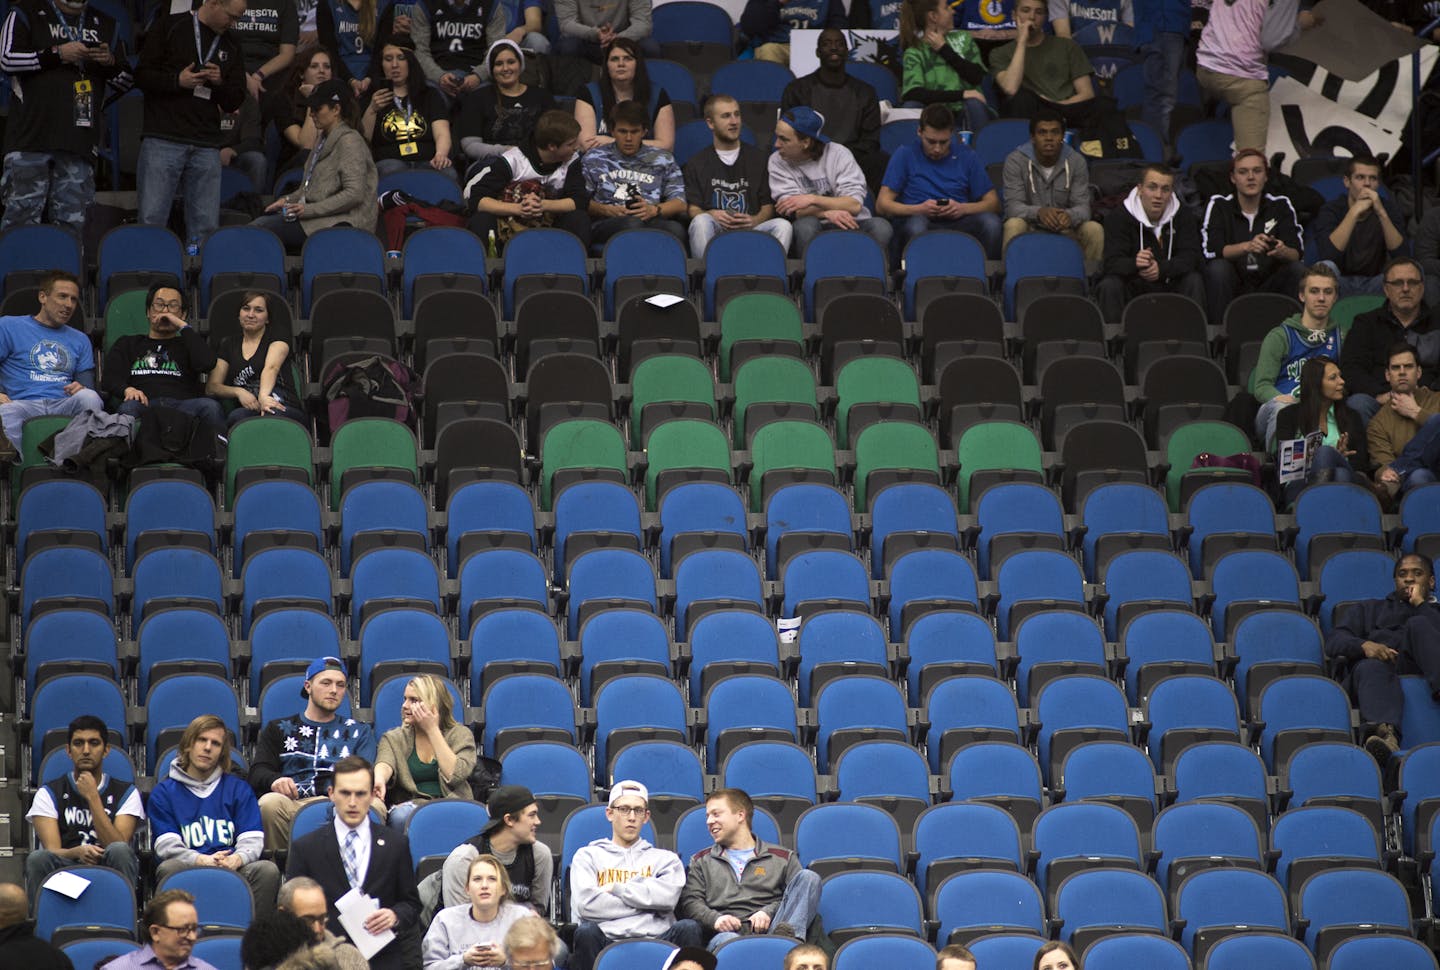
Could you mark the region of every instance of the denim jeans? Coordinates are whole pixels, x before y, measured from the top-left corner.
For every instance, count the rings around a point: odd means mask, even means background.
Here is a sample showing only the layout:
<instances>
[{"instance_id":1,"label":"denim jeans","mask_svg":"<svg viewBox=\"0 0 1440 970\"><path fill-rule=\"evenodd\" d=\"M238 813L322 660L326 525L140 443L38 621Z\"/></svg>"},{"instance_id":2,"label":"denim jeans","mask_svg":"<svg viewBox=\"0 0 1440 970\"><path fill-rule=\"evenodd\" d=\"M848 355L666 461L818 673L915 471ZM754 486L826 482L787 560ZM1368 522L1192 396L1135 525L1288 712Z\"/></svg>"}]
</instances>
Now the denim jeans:
<instances>
[{"instance_id":1,"label":"denim jeans","mask_svg":"<svg viewBox=\"0 0 1440 970\"><path fill-rule=\"evenodd\" d=\"M421 805L426 804L424 800L412 800L395 805L390 809L386 819L386 824L397 831L403 833L410 818L418 809Z\"/></svg>"},{"instance_id":2,"label":"denim jeans","mask_svg":"<svg viewBox=\"0 0 1440 970\"><path fill-rule=\"evenodd\" d=\"M1361 393L1356 393L1348 396L1346 400L1347 406L1359 416L1363 425L1368 425L1371 419L1382 409L1383 405L1373 396Z\"/></svg>"},{"instance_id":3,"label":"denim jeans","mask_svg":"<svg viewBox=\"0 0 1440 970\"><path fill-rule=\"evenodd\" d=\"M1390 467L1403 479L1403 488L1407 489L1433 481L1440 466L1440 415L1428 418L1408 444L1403 448Z\"/></svg>"},{"instance_id":4,"label":"denim jeans","mask_svg":"<svg viewBox=\"0 0 1440 970\"><path fill-rule=\"evenodd\" d=\"M895 233L895 250L897 257L901 256L911 239L929 230L945 230L969 233L980 242L988 259L999 259L1003 232L1002 221L997 213L988 212L969 215L956 219L933 219L920 214L891 220Z\"/></svg>"},{"instance_id":5,"label":"denim jeans","mask_svg":"<svg viewBox=\"0 0 1440 970\"><path fill-rule=\"evenodd\" d=\"M802 940L815 916L820 898L820 877L808 869L799 872L786 887L779 907L770 922L771 932L779 924L788 925ZM742 935L734 932L721 932L714 935L707 947L713 952L725 943Z\"/></svg>"},{"instance_id":6,"label":"denim jeans","mask_svg":"<svg viewBox=\"0 0 1440 970\"><path fill-rule=\"evenodd\" d=\"M576 927L570 959L566 965L569 970L592 970L599 953L609 943L619 939L607 937L598 923L582 920ZM691 919L677 920L665 933L656 938L681 948L701 946L704 942L700 924Z\"/></svg>"},{"instance_id":7,"label":"denim jeans","mask_svg":"<svg viewBox=\"0 0 1440 970\"><path fill-rule=\"evenodd\" d=\"M61 415L72 416L88 411L104 410L103 401L97 392L86 388L73 395L54 398L15 400L0 406L0 424L6 437L18 448L21 443L24 423L32 417L47 415Z\"/></svg>"},{"instance_id":8,"label":"denim jeans","mask_svg":"<svg viewBox=\"0 0 1440 970\"><path fill-rule=\"evenodd\" d=\"M46 879L55 872L79 864L54 852L39 849L29 852L25 864L27 892L32 902L32 909ZM103 855L98 864L118 871L132 887L138 884L140 875L138 858L134 849L126 842L114 842L104 847Z\"/></svg>"},{"instance_id":9,"label":"denim jeans","mask_svg":"<svg viewBox=\"0 0 1440 970\"><path fill-rule=\"evenodd\" d=\"M839 229L833 223L815 216L807 216L795 220L793 227L796 256L803 258L806 248L812 240L822 232ZM871 236L889 256L893 230L891 223L887 219L877 218L857 220L858 230Z\"/></svg>"},{"instance_id":10,"label":"denim jeans","mask_svg":"<svg viewBox=\"0 0 1440 970\"><path fill-rule=\"evenodd\" d=\"M1315 451L1308 474L1305 480L1287 483L1285 487L1285 498L1287 503L1293 503L1307 485L1318 482L1327 481L1346 483L1353 481L1353 469L1348 459L1333 446L1323 445Z\"/></svg>"},{"instance_id":11,"label":"denim jeans","mask_svg":"<svg viewBox=\"0 0 1440 970\"><path fill-rule=\"evenodd\" d=\"M1172 32L1157 32L1151 41L1140 47L1146 96L1141 106L1141 121L1153 126L1168 145L1171 141L1170 126L1171 115L1176 102L1180 71L1184 61L1186 35Z\"/></svg>"},{"instance_id":12,"label":"denim jeans","mask_svg":"<svg viewBox=\"0 0 1440 970\"><path fill-rule=\"evenodd\" d=\"M168 407L199 418L217 432L222 432L227 427L223 410L217 400L204 396L186 399L158 398L153 397L149 399L149 405L143 405L138 401L129 400L122 403L118 409L118 413L143 419L144 413L152 406Z\"/></svg>"},{"instance_id":13,"label":"denim jeans","mask_svg":"<svg viewBox=\"0 0 1440 970\"><path fill-rule=\"evenodd\" d=\"M181 191L184 207L187 242L200 243L219 226L221 167L219 149L185 144L151 136L143 139L138 157L137 178L139 221L146 225L166 226L177 189Z\"/></svg>"},{"instance_id":14,"label":"denim jeans","mask_svg":"<svg viewBox=\"0 0 1440 970\"><path fill-rule=\"evenodd\" d=\"M1321 260L1316 265L1326 266L1336 273L1338 280L1338 298L1354 295L1383 295L1383 273L1372 276L1354 275L1342 275L1337 264L1330 260Z\"/></svg>"},{"instance_id":15,"label":"denim jeans","mask_svg":"<svg viewBox=\"0 0 1440 970\"><path fill-rule=\"evenodd\" d=\"M459 181L459 173L453 165L444 169L432 169L429 158L412 160L387 158L376 160L377 177L383 178L389 175L411 170L429 170L438 171L455 181Z\"/></svg>"},{"instance_id":16,"label":"denim jeans","mask_svg":"<svg viewBox=\"0 0 1440 970\"><path fill-rule=\"evenodd\" d=\"M691 220L688 229L688 234L691 256L697 259L702 258L705 251L716 236L728 230L722 229L712 216L707 213L702 213ZM781 218L773 218L753 227L753 231L758 231L771 236L779 242L788 256L793 235L793 226L788 220Z\"/></svg>"}]
</instances>

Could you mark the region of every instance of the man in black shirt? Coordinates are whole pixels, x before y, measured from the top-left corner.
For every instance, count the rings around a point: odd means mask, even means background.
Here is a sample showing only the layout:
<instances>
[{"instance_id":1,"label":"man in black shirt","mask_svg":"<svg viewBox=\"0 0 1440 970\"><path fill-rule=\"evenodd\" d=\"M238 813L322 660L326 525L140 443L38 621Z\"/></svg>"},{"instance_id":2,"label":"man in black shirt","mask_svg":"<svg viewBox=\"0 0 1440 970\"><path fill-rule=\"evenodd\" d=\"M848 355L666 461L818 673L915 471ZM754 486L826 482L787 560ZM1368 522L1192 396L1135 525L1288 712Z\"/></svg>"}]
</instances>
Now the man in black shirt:
<instances>
[{"instance_id":1,"label":"man in black shirt","mask_svg":"<svg viewBox=\"0 0 1440 970\"><path fill-rule=\"evenodd\" d=\"M132 84L123 48L117 49L117 21L98 6L67 0L21 0L11 8L0 34L0 65L18 86L7 126L3 180L0 184L5 209L0 231L45 221L48 201L50 221L71 229L78 237L84 228L85 210L94 197L94 160L101 107L109 84L122 91Z\"/></svg>"},{"instance_id":2,"label":"man in black shirt","mask_svg":"<svg viewBox=\"0 0 1440 970\"><path fill-rule=\"evenodd\" d=\"M295 0L256 0L255 4L248 6L244 15L231 28L240 45L245 65L247 93L258 102L262 100L266 89L274 90L285 81L285 73L294 61L299 33L299 21Z\"/></svg>"},{"instance_id":3,"label":"man in black shirt","mask_svg":"<svg viewBox=\"0 0 1440 970\"><path fill-rule=\"evenodd\" d=\"M1346 385L1348 406L1368 423L1391 399L1387 371L1390 358L1397 343L1404 342L1414 349L1424 385L1434 391L1440 381L1440 327L1425 302L1426 290L1425 276L1417 261L1402 255L1390 261L1385 267L1381 278L1387 300L1380 307L1357 315L1342 342L1339 362Z\"/></svg>"},{"instance_id":4,"label":"man in black shirt","mask_svg":"<svg viewBox=\"0 0 1440 970\"><path fill-rule=\"evenodd\" d=\"M221 433L225 427L223 411L217 400L204 396L204 374L216 365L216 355L202 336L189 327L182 316L184 305L181 293L171 285L161 283L152 286L147 296L148 333L123 336L117 340L105 357L103 391L123 400L117 412L139 417L152 405L168 407L193 415Z\"/></svg>"},{"instance_id":5,"label":"man in black shirt","mask_svg":"<svg viewBox=\"0 0 1440 970\"><path fill-rule=\"evenodd\" d=\"M483 240L494 233L507 240L512 233L547 224L574 233L588 249L591 231L586 187L578 152L579 125L569 113L553 109L541 115L525 145L510 148L494 159L465 185L466 200L477 209L469 228Z\"/></svg>"},{"instance_id":6,"label":"man in black shirt","mask_svg":"<svg viewBox=\"0 0 1440 970\"><path fill-rule=\"evenodd\" d=\"M245 15L247 0L205 0L194 12L164 16L148 30L137 70L137 83L145 94L143 132L137 171L138 205L141 224L166 226L177 187L183 191L187 239L193 248L219 226L221 115L239 110L246 93L246 78L240 45L227 31Z\"/></svg>"},{"instance_id":7,"label":"man in black shirt","mask_svg":"<svg viewBox=\"0 0 1440 970\"><path fill-rule=\"evenodd\" d=\"M489 76L488 52L490 45L505 35L506 14L504 4L495 0L437 0L432 4L414 4L412 33L416 54L428 82L438 85L444 94L452 99L478 88Z\"/></svg>"},{"instance_id":8,"label":"man in black shirt","mask_svg":"<svg viewBox=\"0 0 1440 970\"><path fill-rule=\"evenodd\" d=\"M54 872L74 865L103 865L118 870L135 886L139 879L139 862L130 840L144 815L140 795L131 782L111 777L104 772L104 760L110 750L106 723L93 715L81 715L68 725L67 748L74 770L39 788L27 816L42 847L30 852L26 860L27 891L32 901L37 899L44 881Z\"/></svg>"},{"instance_id":9,"label":"man in black shirt","mask_svg":"<svg viewBox=\"0 0 1440 970\"><path fill-rule=\"evenodd\" d=\"M710 95L704 106L705 118L712 132L712 145L698 152L687 161L683 169L686 200L691 221L688 229L691 255L698 260L715 236L725 231L753 229L773 236L788 254L793 234L793 225L788 219L777 218L769 187L766 151L757 147L744 145L740 139L742 125L740 104L732 96Z\"/></svg>"},{"instance_id":10,"label":"man in black shirt","mask_svg":"<svg viewBox=\"0 0 1440 970\"><path fill-rule=\"evenodd\" d=\"M847 147L856 158L872 191L877 189L888 162L888 156L879 147L881 117L877 93L871 85L846 73L845 67L849 59L849 46L844 30L829 26L821 32L817 40L816 53L821 66L814 72L791 81L784 90L781 101L781 114L795 106L808 106L826 118L826 134L830 139Z\"/></svg>"}]
</instances>

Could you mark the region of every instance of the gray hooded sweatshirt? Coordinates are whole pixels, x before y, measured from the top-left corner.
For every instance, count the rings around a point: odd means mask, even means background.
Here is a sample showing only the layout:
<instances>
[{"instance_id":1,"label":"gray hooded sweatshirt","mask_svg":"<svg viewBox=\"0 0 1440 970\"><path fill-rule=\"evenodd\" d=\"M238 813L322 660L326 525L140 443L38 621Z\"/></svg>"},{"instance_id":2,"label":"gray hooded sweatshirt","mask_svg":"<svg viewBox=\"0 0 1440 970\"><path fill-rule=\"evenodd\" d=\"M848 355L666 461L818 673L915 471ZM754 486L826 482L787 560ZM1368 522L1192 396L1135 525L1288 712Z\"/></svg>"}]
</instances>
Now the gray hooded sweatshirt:
<instances>
[{"instance_id":1,"label":"gray hooded sweatshirt","mask_svg":"<svg viewBox=\"0 0 1440 970\"><path fill-rule=\"evenodd\" d=\"M608 837L594 841L578 850L572 862L570 877L572 917L575 921L596 922L608 938L653 937L663 935L675 922L674 909L686 882L686 873L678 855L640 839L627 849Z\"/></svg>"},{"instance_id":2,"label":"gray hooded sweatshirt","mask_svg":"<svg viewBox=\"0 0 1440 970\"><path fill-rule=\"evenodd\" d=\"M1026 141L1007 156L1003 169L1005 219L1022 218L1033 227L1039 226L1038 210L1048 207L1059 208L1067 213L1073 227L1091 219L1088 168L1083 156L1068 145L1062 144L1059 157L1047 179L1036 159L1032 142Z\"/></svg>"}]
</instances>

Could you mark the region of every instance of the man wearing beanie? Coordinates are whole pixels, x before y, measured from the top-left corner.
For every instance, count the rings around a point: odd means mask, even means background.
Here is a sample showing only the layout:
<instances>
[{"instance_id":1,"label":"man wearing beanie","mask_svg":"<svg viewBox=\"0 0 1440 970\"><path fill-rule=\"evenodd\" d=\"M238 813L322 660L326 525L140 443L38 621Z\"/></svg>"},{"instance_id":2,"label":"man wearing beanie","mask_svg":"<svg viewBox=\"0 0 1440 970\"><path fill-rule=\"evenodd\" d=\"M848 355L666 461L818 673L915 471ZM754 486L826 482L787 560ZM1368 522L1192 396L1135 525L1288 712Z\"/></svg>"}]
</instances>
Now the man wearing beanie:
<instances>
[{"instance_id":1,"label":"man wearing beanie","mask_svg":"<svg viewBox=\"0 0 1440 970\"><path fill-rule=\"evenodd\" d=\"M532 906L542 917L549 914L554 863L550 849L536 838L540 824L539 810L534 795L524 786L508 785L496 788L487 801L489 820L481 832L452 851L443 865L443 907L461 905L469 901L465 888L470 863L481 854L492 854L502 861L510 878L514 901Z\"/></svg>"},{"instance_id":2,"label":"man wearing beanie","mask_svg":"<svg viewBox=\"0 0 1440 970\"><path fill-rule=\"evenodd\" d=\"M610 792L606 814L612 826L612 837L594 840L576 852L570 870L572 921L577 923L569 970L591 970L600 951L612 941L635 938L659 938L687 948L702 944L702 929L693 919L675 921L674 909L685 884L685 870L677 854L659 849L642 837L642 828L649 821L648 791L642 783L627 780L617 783Z\"/></svg>"},{"instance_id":3,"label":"man wearing beanie","mask_svg":"<svg viewBox=\"0 0 1440 970\"><path fill-rule=\"evenodd\" d=\"M267 847L278 852L288 849L293 819L303 805L327 798L335 763L354 754L374 763L377 743L372 726L337 714L349 690L346 669L339 657L320 657L309 665L300 692L306 703L303 713L274 719L263 727L248 778L259 800ZM383 813L383 804L373 806Z\"/></svg>"}]
</instances>

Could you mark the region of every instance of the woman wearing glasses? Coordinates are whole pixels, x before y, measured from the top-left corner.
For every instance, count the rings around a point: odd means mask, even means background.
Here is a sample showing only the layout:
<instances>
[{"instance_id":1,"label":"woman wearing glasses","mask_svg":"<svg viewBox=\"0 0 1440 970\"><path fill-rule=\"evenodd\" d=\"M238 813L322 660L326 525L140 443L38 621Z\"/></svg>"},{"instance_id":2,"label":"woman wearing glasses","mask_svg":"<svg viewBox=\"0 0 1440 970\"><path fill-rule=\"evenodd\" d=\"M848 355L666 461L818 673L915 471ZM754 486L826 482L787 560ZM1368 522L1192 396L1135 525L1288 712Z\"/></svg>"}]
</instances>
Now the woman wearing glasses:
<instances>
[{"instance_id":1,"label":"woman wearing glasses","mask_svg":"<svg viewBox=\"0 0 1440 970\"><path fill-rule=\"evenodd\" d=\"M507 964L506 935L516 923L535 918L530 909L510 899L511 887L505 868L494 855L479 855L470 865L466 885L469 902L440 910L424 938L423 951L424 970L462 970L467 967L501 967Z\"/></svg>"}]
</instances>

